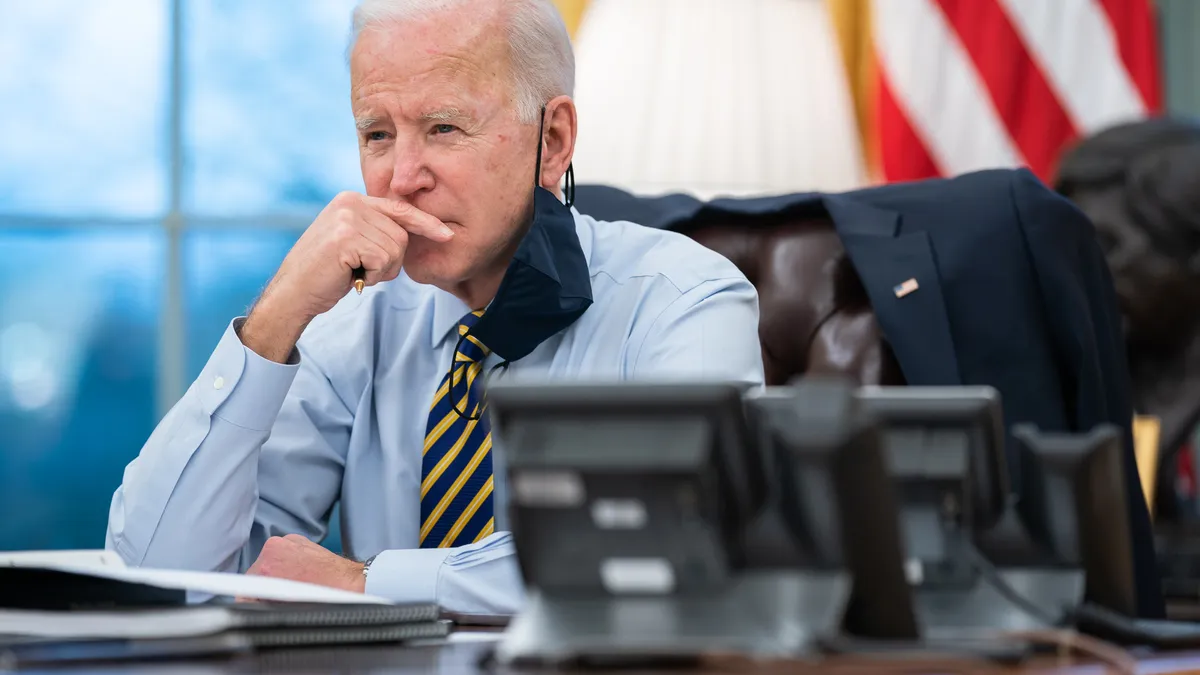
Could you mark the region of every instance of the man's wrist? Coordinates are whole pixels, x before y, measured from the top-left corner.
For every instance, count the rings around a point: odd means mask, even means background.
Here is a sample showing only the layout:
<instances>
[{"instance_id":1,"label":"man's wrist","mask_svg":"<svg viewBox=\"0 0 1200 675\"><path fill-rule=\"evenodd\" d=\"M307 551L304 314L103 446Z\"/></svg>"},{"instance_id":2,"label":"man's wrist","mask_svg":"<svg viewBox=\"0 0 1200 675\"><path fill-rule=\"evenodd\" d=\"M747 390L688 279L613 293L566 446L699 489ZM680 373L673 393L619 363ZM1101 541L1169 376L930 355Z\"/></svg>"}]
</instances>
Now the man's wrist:
<instances>
[{"instance_id":1,"label":"man's wrist","mask_svg":"<svg viewBox=\"0 0 1200 675\"><path fill-rule=\"evenodd\" d=\"M265 293L263 299L256 303L240 330L239 336L244 346L266 359L279 363L287 363L301 335L313 317L291 314L277 310L278 303L268 299Z\"/></svg>"},{"instance_id":2,"label":"man's wrist","mask_svg":"<svg viewBox=\"0 0 1200 675\"><path fill-rule=\"evenodd\" d=\"M351 561L350 572L348 583L350 590L360 593L365 593L366 579L365 565L364 564Z\"/></svg>"}]
</instances>

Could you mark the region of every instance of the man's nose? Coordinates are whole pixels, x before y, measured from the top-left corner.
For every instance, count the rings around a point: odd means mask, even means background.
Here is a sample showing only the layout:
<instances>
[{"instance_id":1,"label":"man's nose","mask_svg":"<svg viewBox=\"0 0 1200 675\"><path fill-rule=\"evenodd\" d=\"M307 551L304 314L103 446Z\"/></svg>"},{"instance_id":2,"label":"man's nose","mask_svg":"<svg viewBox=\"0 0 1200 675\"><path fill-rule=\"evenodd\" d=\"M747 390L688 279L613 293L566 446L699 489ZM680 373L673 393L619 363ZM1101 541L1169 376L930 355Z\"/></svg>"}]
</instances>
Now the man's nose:
<instances>
[{"instance_id":1,"label":"man's nose","mask_svg":"<svg viewBox=\"0 0 1200 675\"><path fill-rule=\"evenodd\" d=\"M433 175L425 159L424 154L418 144L410 144L406 147L397 147L389 190L392 198L408 198L423 190L431 189L434 184Z\"/></svg>"}]
</instances>

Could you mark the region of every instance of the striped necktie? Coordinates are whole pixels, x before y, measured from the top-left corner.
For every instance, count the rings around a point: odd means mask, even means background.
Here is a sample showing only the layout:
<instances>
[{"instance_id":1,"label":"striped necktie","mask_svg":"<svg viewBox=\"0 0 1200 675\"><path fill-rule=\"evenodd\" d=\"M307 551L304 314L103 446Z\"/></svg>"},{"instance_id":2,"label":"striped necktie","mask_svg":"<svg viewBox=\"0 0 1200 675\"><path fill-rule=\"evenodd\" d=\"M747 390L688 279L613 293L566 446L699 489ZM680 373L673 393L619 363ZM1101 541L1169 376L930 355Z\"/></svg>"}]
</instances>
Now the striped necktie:
<instances>
[{"instance_id":1,"label":"striped necktie","mask_svg":"<svg viewBox=\"0 0 1200 675\"><path fill-rule=\"evenodd\" d=\"M464 545L486 537L494 532L493 499L492 439L482 391L485 377L481 377L484 361L491 351L467 332L483 314L482 310L467 315L458 323L459 338L452 371L444 376L434 396L427 424L422 463L420 547L425 548L440 548Z\"/></svg>"}]
</instances>

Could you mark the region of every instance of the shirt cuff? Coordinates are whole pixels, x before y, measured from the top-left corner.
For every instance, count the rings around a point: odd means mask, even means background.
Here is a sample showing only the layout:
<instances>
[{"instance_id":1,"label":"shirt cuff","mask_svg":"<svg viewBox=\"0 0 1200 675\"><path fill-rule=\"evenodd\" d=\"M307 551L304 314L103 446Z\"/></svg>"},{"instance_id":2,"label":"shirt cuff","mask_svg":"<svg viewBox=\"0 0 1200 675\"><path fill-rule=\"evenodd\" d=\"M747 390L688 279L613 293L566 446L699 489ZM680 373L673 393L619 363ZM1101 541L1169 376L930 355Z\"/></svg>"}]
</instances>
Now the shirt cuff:
<instances>
[{"instance_id":1,"label":"shirt cuff","mask_svg":"<svg viewBox=\"0 0 1200 675\"><path fill-rule=\"evenodd\" d=\"M254 431L270 431L299 369L299 354L295 349L286 364L280 364L261 357L242 343L238 332L245 318L239 318L231 322L196 382L206 412L237 426Z\"/></svg>"},{"instance_id":2,"label":"shirt cuff","mask_svg":"<svg viewBox=\"0 0 1200 675\"><path fill-rule=\"evenodd\" d=\"M438 603L437 585L445 559L455 550L450 548L418 548L383 551L376 556L368 571L365 587L366 594L382 597L398 604L411 603Z\"/></svg>"}]
</instances>

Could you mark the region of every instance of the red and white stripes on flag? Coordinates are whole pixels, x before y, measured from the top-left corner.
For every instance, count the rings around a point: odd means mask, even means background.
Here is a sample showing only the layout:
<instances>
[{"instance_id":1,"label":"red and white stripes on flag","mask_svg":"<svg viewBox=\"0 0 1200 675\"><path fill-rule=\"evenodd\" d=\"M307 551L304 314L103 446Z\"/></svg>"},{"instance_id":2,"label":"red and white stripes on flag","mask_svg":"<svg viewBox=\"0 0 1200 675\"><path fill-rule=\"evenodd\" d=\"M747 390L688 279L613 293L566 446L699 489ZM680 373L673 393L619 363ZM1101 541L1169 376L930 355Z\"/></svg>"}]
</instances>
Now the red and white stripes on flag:
<instances>
[{"instance_id":1,"label":"red and white stripes on flag","mask_svg":"<svg viewBox=\"0 0 1200 675\"><path fill-rule=\"evenodd\" d=\"M871 10L875 86L871 136L877 145L877 173L887 182L949 175L998 166L1028 166L1045 181L1052 177L1061 151L1075 140L1113 124L1149 116L1161 111L1161 90L1153 0L873 0Z\"/></svg>"}]
</instances>

